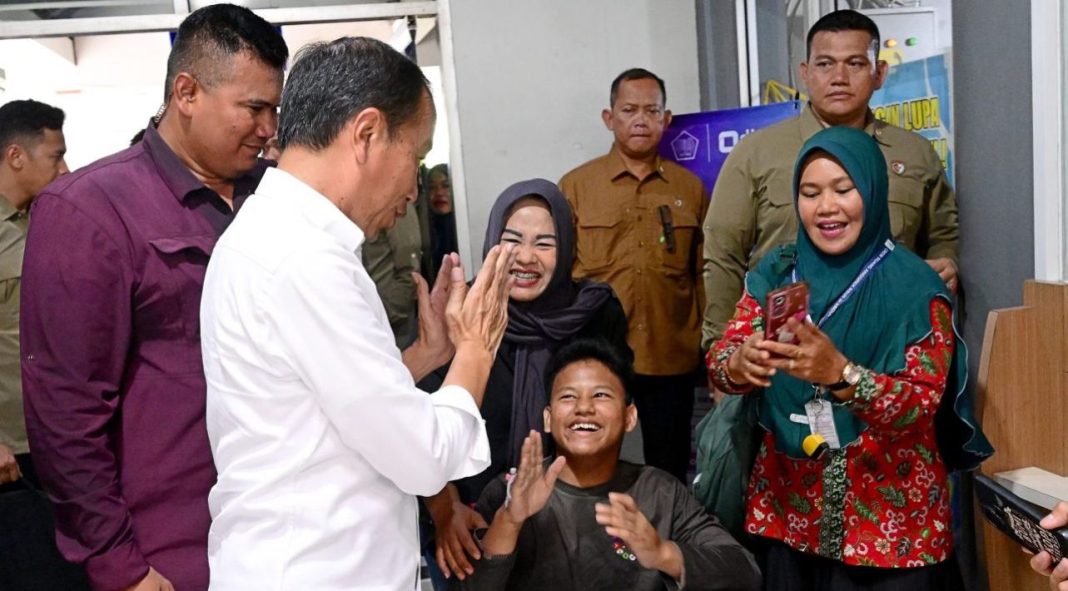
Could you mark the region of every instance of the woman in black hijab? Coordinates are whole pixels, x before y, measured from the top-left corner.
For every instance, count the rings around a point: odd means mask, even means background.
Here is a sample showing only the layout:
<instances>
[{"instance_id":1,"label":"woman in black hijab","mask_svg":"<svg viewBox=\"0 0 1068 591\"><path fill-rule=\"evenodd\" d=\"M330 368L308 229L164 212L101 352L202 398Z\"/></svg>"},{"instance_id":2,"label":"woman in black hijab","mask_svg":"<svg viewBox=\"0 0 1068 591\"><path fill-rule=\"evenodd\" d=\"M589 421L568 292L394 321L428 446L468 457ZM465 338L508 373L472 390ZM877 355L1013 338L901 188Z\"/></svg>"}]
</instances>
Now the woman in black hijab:
<instances>
[{"instance_id":1,"label":"woman in black hijab","mask_svg":"<svg viewBox=\"0 0 1068 591\"><path fill-rule=\"evenodd\" d=\"M600 338L617 347L629 362L634 356L626 342L627 323L622 306L609 285L589 280L574 281L571 276L575 253L575 230L571 208L554 183L539 178L513 184L500 195L491 210L483 253L498 243L514 243L518 254L511 272L516 281L510 295L508 326L490 374L481 410L491 447L491 466L483 473L451 483L441 494L426 500L437 529L437 561L444 571L462 577L471 567L465 553L474 555L478 552L469 530L487 525L468 505L476 501L485 485L517 463L523 440L531 429L543 431L542 411L548 405L544 371L554 351L576 338Z\"/></svg>"}]
</instances>

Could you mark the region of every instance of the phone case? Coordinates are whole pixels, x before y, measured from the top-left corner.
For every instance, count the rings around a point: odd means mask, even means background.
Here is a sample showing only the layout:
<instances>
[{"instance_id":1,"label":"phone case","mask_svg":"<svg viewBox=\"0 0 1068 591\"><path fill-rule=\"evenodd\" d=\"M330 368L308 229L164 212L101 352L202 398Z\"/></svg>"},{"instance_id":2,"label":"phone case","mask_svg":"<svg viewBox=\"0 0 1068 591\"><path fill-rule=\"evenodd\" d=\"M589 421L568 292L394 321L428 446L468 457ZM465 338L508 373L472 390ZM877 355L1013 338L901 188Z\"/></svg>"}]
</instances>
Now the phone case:
<instances>
[{"instance_id":1,"label":"phone case","mask_svg":"<svg viewBox=\"0 0 1068 591\"><path fill-rule=\"evenodd\" d=\"M800 281L772 291L768 293L765 305L765 338L779 342L793 344L800 344L797 336L786 328L787 320L792 317L803 323L808 313L809 291L807 283Z\"/></svg>"},{"instance_id":2,"label":"phone case","mask_svg":"<svg viewBox=\"0 0 1068 591\"><path fill-rule=\"evenodd\" d=\"M976 495L985 518L1018 543L1033 552L1037 553L1044 550L1050 553L1055 564L1068 554L1068 528L1047 531L1038 524L1048 511L1030 503L986 476L976 474L974 479Z\"/></svg>"}]
</instances>

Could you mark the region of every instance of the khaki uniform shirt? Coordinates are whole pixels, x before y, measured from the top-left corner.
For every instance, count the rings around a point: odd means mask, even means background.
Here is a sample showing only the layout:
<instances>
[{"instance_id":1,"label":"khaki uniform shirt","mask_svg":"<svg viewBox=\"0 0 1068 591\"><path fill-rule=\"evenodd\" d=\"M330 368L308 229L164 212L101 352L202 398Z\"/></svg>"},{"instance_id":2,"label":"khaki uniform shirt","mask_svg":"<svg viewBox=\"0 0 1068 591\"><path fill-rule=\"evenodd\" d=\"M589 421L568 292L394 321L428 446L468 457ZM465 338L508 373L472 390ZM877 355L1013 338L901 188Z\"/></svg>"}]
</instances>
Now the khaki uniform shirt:
<instances>
[{"instance_id":1,"label":"khaki uniform shirt","mask_svg":"<svg viewBox=\"0 0 1068 591\"><path fill-rule=\"evenodd\" d=\"M421 232L418 213L414 204L409 204L406 215L397 219L394 227L382 233L373 241L365 242L360 249L364 265L375 284L383 303L398 346L403 348L411 344L418 335L418 325L416 312L417 300L415 284L410 272L420 272L423 254Z\"/></svg>"},{"instance_id":2,"label":"khaki uniform shirt","mask_svg":"<svg viewBox=\"0 0 1068 591\"><path fill-rule=\"evenodd\" d=\"M706 348L721 336L743 292L744 275L766 252L778 245L796 240L797 220L793 204L792 178L796 159L804 142L824 127L807 104L799 116L748 135L734 147L719 174L704 224L704 283L707 297L701 343ZM942 164L928 140L917 134L875 119L870 115L866 129L880 145L887 163L889 180L889 207L891 230L896 240L926 259L947 258L958 261L958 212L955 196L947 181Z\"/></svg>"},{"instance_id":3,"label":"khaki uniform shirt","mask_svg":"<svg viewBox=\"0 0 1068 591\"><path fill-rule=\"evenodd\" d=\"M7 446L17 455L29 452L24 418L20 364L19 331L20 290L25 240L28 218L26 214L18 211L4 198L0 195L0 444Z\"/></svg>"},{"instance_id":4,"label":"khaki uniform shirt","mask_svg":"<svg viewBox=\"0 0 1068 591\"><path fill-rule=\"evenodd\" d=\"M577 278L587 277L611 284L621 302L628 320L628 342L635 354L635 372L645 375L679 375L693 371L701 359L699 347L703 290L699 277L702 236L699 225L708 207L707 195L702 183L696 176L670 161L658 161L653 173L640 181L627 170L621 157L614 147L607 155L588 162L565 175L559 184L574 213L577 232L577 251L573 274ZM669 253L658 211L660 205L669 207L675 239L675 250Z\"/></svg>"}]
</instances>

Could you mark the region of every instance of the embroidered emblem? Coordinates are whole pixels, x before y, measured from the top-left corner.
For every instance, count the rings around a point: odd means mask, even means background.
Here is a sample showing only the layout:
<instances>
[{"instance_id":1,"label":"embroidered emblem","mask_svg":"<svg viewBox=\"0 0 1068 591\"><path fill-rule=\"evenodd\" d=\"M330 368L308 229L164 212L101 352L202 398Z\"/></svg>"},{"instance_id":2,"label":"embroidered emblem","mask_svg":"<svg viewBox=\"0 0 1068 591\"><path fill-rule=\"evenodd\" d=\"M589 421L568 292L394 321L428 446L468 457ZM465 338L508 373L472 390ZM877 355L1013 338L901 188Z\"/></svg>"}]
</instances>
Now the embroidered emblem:
<instances>
[{"instance_id":1,"label":"embroidered emblem","mask_svg":"<svg viewBox=\"0 0 1068 591\"><path fill-rule=\"evenodd\" d=\"M891 170L896 174L900 175L904 173L906 169L904 162L899 160L895 160L891 162Z\"/></svg>"}]
</instances>

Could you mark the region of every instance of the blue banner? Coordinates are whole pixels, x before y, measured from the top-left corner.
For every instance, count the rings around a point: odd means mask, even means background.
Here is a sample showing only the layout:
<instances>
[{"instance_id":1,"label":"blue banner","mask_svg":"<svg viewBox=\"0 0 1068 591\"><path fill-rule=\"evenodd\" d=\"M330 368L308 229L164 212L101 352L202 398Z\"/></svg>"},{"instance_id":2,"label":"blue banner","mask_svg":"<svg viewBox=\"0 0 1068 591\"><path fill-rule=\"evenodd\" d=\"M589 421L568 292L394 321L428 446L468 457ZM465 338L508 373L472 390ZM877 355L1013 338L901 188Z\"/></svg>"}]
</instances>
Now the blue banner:
<instances>
[{"instance_id":1,"label":"blue banner","mask_svg":"<svg viewBox=\"0 0 1068 591\"><path fill-rule=\"evenodd\" d=\"M949 75L944 54L892 66L882 89L875 92L869 103L876 118L917 133L928 139L941 160L950 183L954 182L952 119Z\"/></svg>"},{"instance_id":2,"label":"blue banner","mask_svg":"<svg viewBox=\"0 0 1068 591\"><path fill-rule=\"evenodd\" d=\"M659 148L660 157L676 162L697 175L704 183L706 190L710 193L720 170L731 149L747 134L798 114L801 107L801 102L793 101L753 107L677 115L672 118L671 125L666 129Z\"/></svg>"}]
</instances>

